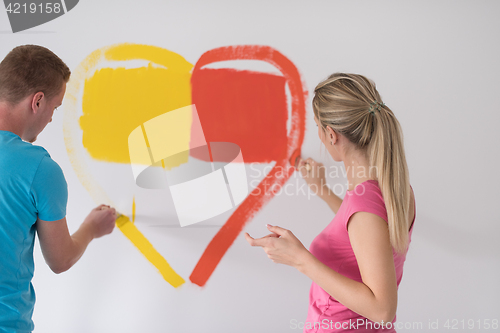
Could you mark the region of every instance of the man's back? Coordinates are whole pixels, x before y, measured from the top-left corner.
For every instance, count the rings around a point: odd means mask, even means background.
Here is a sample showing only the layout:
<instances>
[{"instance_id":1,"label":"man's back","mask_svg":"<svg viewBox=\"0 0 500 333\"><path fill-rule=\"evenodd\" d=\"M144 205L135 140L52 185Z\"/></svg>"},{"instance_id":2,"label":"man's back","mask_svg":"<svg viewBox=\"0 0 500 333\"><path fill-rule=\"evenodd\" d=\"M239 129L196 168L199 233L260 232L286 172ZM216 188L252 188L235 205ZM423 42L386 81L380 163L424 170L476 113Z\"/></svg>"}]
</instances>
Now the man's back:
<instances>
[{"instance_id":1,"label":"man's back","mask_svg":"<svg viewBox=\"0 0 500 333\"><path fill-rule=\"evenodd\" d=\"M65 179L61 169L51 158L45 149L31 144L50 122L55 111L62 103L71 72L61 59L47 48L35 45L23 45L15 48L0 62L0 333L22 333L31 332L34 327L32 316L35 300L34 290L31 282L34 270L33 251L35 232L38 236L40 247L45 261L54 273L61 273L71 268L81 257L92 240L111 233L114 229L117 216L115 209L103 204L91 210L76 232L70 235L65 215L68 193Z\"/></svg>"},{"instance_id":2,"label":"man's back","mask_svg":"<svg viewBox=\"0 0 500 333\"><path fill-rule=\"evenodd\" d=\"M66 214L67 192L67 185L61 169L51 158L44 148L22 141L18 135L8 131L0 131L0 266L0 322L3 329L10 329L14 332L29 332L33 330L32 314L35 301L35 296L31 281L34 272L33 249L37 218L47 221L55 221L64 218Z\"/></svg>"}]
</instances>

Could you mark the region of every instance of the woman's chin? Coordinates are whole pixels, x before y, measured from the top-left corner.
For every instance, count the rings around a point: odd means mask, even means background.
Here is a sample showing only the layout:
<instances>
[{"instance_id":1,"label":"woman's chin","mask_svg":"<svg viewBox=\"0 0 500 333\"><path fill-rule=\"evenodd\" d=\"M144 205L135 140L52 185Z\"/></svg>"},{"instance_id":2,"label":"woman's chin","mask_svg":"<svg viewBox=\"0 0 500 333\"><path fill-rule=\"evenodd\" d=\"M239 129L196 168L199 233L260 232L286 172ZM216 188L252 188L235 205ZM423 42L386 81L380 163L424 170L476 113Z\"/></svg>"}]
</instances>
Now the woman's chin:
<instances>
[{"instance_id":1,"label":"woman's chin","mask_svg":"<svg viewBox=\"0 0 500 333\"><path fill-rule=\"evenodd\" d=\"M342 159L338 158L339 157L333 156L331 153L330 155L335 162L342 162Z\"/></svg>"}]
</instances>

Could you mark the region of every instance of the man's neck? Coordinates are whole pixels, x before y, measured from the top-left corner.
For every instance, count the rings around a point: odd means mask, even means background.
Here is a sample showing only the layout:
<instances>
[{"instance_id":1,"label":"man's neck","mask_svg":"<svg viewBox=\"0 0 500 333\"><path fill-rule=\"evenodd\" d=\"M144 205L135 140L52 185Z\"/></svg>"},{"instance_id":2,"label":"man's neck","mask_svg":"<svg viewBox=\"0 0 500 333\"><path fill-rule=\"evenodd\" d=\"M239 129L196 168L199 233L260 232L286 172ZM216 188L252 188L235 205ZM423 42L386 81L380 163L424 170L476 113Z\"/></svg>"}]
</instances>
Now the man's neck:
<instances>
[{"instance_id":1,"label":"man's neck","mask_svg":"<svg viewBox=\"0 0 500 333\"><path fill-rule=\"evenodd\" d=\"M16 110L16 107L13 107L4 102L0 102L0 130L7 131L11 132L21 137L24 131L23 123L19 116L21 114L21 110Z\"/></svg>"}]
</instances>

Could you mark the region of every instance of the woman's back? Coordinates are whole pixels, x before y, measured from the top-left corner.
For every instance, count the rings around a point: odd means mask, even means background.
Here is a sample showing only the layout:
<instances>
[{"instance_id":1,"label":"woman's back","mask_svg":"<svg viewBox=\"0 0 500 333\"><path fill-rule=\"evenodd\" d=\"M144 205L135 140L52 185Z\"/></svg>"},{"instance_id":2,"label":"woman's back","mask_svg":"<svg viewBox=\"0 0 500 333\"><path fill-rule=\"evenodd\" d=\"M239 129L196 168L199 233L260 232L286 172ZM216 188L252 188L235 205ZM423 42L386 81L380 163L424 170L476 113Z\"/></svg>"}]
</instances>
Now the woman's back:
<instances>
[{"instance_id":1,"label":"woman's back","mask_svg":"<svg viewBox=\"0 0 500 333\"><path fill-rule=\"evenodd\" d=\"M311 242L310 251L321 262L342 275L359 282L363 282L355 255L351 246L348 230L348 224L352 215L357 212L367 212L375 214L387 221L387 212L381 191L376 180L369 180L360 184L353 190L346 193L340 208L332 222ZM368 320L344 306L327 293L313 281L310 291L310 306L304 332L324 332L337 331L335 325L342 330L342 322L346 332L352 330L354 324L357 332L362 332L362 325ZM396 270L397 286L401 282L406 254L402 255L393 250L394 265ZM409 233L410 242L415 216L415 204L413 194L410 206L411 217ZM380 332L394 332L390 330L380 330ZM369 328L370 333L377 331Z\"/></svg>"}]
</instances>

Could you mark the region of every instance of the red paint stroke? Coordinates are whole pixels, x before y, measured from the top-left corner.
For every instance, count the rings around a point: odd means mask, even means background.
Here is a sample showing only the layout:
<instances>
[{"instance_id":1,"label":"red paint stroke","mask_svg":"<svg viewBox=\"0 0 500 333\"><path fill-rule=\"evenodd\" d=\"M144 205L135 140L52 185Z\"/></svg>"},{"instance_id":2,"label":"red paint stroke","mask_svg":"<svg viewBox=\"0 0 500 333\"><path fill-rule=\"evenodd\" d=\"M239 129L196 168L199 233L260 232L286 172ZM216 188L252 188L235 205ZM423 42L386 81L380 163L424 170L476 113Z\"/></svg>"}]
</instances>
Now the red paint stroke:
<instances>
[{"instance_id":1,"label":"red paint stroke","mask_svg":"<svg viewBox=\"0 0 500 333\"><path fill-rule=\"evenodd\" d=\"M245 163L267 163L284 158L287 152L287 129L286 125L288 116L286 96L286 81L283 76L264 73L223 68L221 69L200 69L193 73L191 81L192 85L192 100L198 111L198 115L203 126L206 142L231 142L236 144L242 149ZM192 150L190 155L202 160L202 156L196 156L197 150Z\"/></svg>"},{"instance_id":2,"label":"red paint stroke","mask_svg":"<svg viewBox=\"0 0 500 333\"><path fill-rule=\"evenodd\" d=\"M244 227L263 206L268 202L290 177L294 171L294 166L289 164L291 156L300 150L304 137L305 127L305 98L308 91L304 90L299 72L293 63L281 53L271 47L255 45L236 46L222 47L208 51L201 56L193 70L194 78L203 66L216 62L234 60L258 60L268 62L280 70L287 82L291 95L291 128L287 140L286 155L276 160L276 164L270 172L240 205L221 228L208 245L190 276L191 282L200 286L204 286L226 252L233 243ZM243 157L246 162L245 152Z\"/></svg>"}]
</instances>

